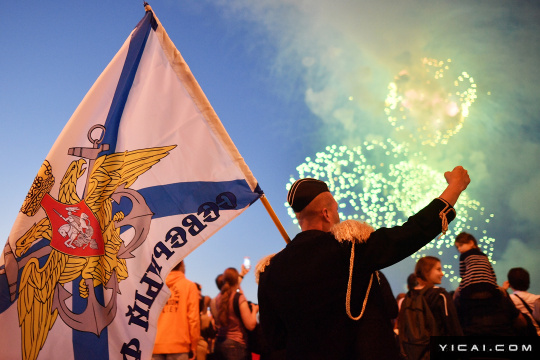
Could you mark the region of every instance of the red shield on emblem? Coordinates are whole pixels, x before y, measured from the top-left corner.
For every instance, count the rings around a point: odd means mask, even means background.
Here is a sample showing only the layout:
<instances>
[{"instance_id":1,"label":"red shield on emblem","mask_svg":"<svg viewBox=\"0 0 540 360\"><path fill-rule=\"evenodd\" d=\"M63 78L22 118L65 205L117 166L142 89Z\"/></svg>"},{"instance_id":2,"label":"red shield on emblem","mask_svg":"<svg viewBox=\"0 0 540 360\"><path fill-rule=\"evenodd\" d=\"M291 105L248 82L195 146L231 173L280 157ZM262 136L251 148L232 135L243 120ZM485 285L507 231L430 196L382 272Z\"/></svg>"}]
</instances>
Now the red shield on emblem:
<instances>
[{"instance_id":1,"label":"red shield on emblem","mask_svg":"<svg viewBox=\"0 0 540 360\"><path fill-rule=\"evenodd\" d=\"M47 194L43 199L41 203L50 221L52 229L52 234L51 247L61 252L71 255L84 257L104 255L104 243L100 226L98 221L93 213L83 199L78 204L64 204L59 202Z\"/></svg>"}]
</instances>

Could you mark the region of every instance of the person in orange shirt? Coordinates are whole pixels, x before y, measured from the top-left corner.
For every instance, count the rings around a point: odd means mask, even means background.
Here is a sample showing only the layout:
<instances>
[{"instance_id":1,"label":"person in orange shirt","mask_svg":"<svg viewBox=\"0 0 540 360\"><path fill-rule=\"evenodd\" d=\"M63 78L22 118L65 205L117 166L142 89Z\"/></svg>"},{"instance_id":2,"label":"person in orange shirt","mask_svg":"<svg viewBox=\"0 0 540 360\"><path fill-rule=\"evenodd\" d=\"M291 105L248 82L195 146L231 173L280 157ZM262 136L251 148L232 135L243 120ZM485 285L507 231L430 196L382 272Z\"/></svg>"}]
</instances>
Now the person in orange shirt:
<instances>
[{"instance_id":1,"label":"person in orange shirt","mask_svg":"<svg viewBox=\"0 0 540 360\"><path fill-rule=\"evenodd\" d=\"M170 273L166 279L166 284L171 291L171 295L162 311L158 320L157 333L153 351L152 360L195 360L200 331L199 304L199 292L196 285L185 277L185 265L182 260Z\"/></svg>"}]
</instances>

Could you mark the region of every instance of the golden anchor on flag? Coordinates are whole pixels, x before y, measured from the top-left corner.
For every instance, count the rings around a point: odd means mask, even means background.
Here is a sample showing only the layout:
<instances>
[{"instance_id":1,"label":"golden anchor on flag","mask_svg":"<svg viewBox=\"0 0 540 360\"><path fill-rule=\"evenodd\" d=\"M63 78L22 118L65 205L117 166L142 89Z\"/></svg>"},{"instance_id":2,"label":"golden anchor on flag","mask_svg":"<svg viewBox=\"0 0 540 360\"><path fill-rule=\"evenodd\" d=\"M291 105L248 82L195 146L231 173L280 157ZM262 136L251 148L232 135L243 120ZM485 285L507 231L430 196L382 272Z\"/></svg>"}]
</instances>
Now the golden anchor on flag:
<instances>
[{"instance_id":1,"label":"golden anchor on flag","mask_svg":"<svg viewBox=\"0 0 540 360\"><path fill-rule=\"evenodd\" d=\"M64 323L73 329L86 332L91 332L99 336L102 330L110 324L114 319L116 315L117 305L117 295L119 292L119 284L114 270L108 282L104 287L106 289L112 289L112 295L108 302L105 306L101 305L96 296L93 281L92 279L86 279L85 283L88 288L88 292L87 305L84 311L77 315L68 308L64 301L73 295L57 282L54 293L51 311L58 310L58 313Z\"/></svg>"},{"instance_id":2,"label":"golden anchor on flag","mask_svg":"<svg viewBox=\"0 0 540 360\"><path fill-rule=\"evenodd\" d=\"M133 227L135 234L127 246L122 241L117 256L123 259L132 258L135 256L131 253L136 249L145 241L149 231L152 217L154 214L148 206L143 196L138 192L132 189L124 187L123 183L113 194L111 197L115 202L119 204L122 197L126 197L130 199L133 205L132 209L128 215L121 220L116 222L116 227L118 228L129 225Z\"/></svg>"}]
</instances>

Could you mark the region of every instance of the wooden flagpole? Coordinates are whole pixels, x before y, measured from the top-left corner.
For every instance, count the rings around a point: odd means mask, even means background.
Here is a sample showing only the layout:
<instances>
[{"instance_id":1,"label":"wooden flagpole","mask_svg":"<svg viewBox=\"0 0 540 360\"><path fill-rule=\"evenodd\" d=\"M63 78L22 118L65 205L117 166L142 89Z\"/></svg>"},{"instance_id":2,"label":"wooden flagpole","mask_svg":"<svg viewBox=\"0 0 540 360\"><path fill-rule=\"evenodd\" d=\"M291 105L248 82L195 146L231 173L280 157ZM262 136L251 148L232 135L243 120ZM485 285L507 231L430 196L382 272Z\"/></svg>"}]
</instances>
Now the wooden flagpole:
<instances>
[{"instance_id":1,"label":"wooden flagpole","mask_svg":"<svg viewBox=\"0 0 540 360\"><path fill-rule=\"evenodd\" d=\"M288 235L276 214L275 213L268 200L264 194L260 197L260 199L279 231L287 244L291 241Z\"/></svg>"}]
</instances>

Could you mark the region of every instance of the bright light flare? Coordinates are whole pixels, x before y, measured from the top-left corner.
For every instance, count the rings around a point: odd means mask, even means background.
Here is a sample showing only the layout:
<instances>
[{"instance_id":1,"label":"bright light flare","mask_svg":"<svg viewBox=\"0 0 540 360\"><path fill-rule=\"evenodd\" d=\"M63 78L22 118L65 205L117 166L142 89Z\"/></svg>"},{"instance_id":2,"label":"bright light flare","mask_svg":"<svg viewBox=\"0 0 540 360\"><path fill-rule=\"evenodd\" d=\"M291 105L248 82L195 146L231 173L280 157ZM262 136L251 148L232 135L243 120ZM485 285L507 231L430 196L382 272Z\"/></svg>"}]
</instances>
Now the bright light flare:
<instances>
[{"instance_id":1,"label":"bright light flare","mask_svg":"<svg viewBox=\"0 0 540 360\"><path fill-rule=\"evenodd\" d=\"M394 126L397 131L407 134L410 141L433 146L437 144L447 144L450 138L462 129L465 118L469 116L469 111L476 98L476 85L473 79L467 72L455 73L450 70L451 58L445 62L433 59L423 58L420 66L401 71L388 86L389 91L385 103L385 113L389 122Z\"/></svg>"}]
</instances>

